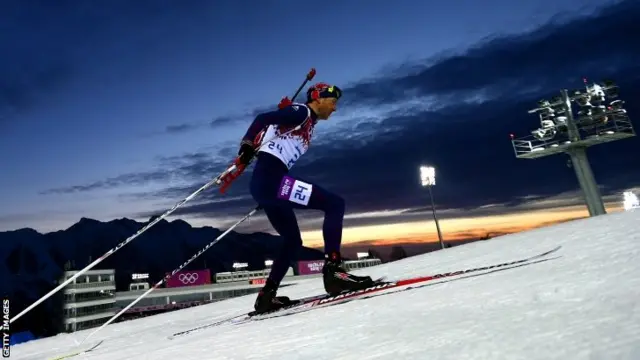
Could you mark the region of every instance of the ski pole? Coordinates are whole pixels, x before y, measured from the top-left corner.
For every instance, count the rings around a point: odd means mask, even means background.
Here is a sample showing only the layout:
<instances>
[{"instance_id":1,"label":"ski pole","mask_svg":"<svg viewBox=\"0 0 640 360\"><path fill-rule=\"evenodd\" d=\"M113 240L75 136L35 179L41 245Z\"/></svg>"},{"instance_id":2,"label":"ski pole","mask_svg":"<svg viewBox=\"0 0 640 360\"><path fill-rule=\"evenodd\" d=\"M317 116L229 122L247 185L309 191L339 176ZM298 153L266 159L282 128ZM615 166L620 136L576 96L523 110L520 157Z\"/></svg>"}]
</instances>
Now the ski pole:
<instances>
[{"instance_id":1,"label":"ski pole","mask_svg":"<svg viewBox=\"0 0 640 360\"><path fill-rule=\"evenodd\" d=\"M292 104L295 99L306 84L311 80L312 80L316 73L316 72L315 68L311 68L305 79L294 94L290 101L289 97L284 97L281 101L278 106L278 108L282 109Z\"/></svg>"},{"instance_id":2,"label":"ski pole","mask_svg":"<svg viewBox=\"0 0 640 360\"><path fill-rule=\"evenodd\" d=\"M185 262L177 268L172 271L171 274L168 274L159 281L152 287L145 292L98 328L88 335L79 345L83 343L92 336L115 320L134 305L160 286L206 251L208 249L219 241L236 227L260 210L260 206L259 205L224 232Z\"/></svg>"},{"instance_id":3,"label":"ski pole","mask_svg":"<svg viewBox=\"0 0 640 360\"><path fill-rule=\"evenodd\" d=\"M134 234L111 249L81 270L65 281L9 320L10 323L12 323L57 292L86 272L129 243L157 223L172 213L181 206L192 199L200 193L215 184L231 170L227 169L215 178L175 205L159 217L145 226Z\"/></svg>"}]
</instances>

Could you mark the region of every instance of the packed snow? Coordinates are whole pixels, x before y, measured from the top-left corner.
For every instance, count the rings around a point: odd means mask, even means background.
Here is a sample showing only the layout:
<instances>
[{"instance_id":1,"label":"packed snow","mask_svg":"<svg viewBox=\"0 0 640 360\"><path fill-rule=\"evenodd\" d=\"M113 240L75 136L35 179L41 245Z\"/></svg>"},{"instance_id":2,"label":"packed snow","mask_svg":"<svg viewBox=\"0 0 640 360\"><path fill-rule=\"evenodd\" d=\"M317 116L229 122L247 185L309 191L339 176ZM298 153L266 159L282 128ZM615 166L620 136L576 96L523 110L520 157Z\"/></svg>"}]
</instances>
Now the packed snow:
<instances>
[{"instance_id":1,"label":"packed snow","mask_svg":"<svg viewBox=\"0 0 640 360\"><path fill-rule=\"evenodd\" d=\"M277 318L241 324L213 327L169 340L171 334L252 310L255 294L150 317L110 325L87 340L82 346L89 346L100 340L105 341L94 351L73 359L154 359L280 359L528 359L640 359L640 211L629 211L584 219L455 247L357 271L377 277L386 276L392 279L446 272L516 260L549 250L559 245L563 247L544 261L501 271L486 271L433 282L426 286ZM12 359L50 359L78 349L77 344L95 329L18 344L12 348ZM314 278L280 290L280 294L296 297L323 293L321 278Z\"/></svg>"}]
</instances>

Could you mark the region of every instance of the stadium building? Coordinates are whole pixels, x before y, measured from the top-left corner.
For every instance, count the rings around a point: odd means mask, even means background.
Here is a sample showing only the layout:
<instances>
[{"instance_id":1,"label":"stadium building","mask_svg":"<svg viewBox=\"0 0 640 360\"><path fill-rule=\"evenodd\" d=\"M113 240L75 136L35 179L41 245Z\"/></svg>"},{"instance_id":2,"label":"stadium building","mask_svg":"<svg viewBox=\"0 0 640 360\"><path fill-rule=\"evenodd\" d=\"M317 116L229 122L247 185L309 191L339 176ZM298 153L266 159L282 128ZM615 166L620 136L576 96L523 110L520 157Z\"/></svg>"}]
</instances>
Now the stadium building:
<instances>
[{"instance_id":1,"label":"stadium building","mask_svg":"<svg viewBox=\"0 0 640 360\"><path fill-rule=\"evenodd\" d=\"M243 270L248 265L244 263L237 263L233 265L235 271L215 273L210 277L208 269L195 271L191 270L177 273L167 282L167 287L158 289L146 296L123 314L117 321L123 321L173 310L229 299L235 297L258 293L264 284L271 270L272 261L266 260L266 269L253 271ZM302 279L312 277L320 277L324 260L298 261L294 267L288 270L281 284L284 287L294 284ZM116 296L116 307L118 311L124 308L144 293L149 286L138 283L135 286L141 289L123 292L118 292ZM358 260L345 261L344 265L349 271L381 264L381 259L368 258L366 253L361 253Z\"/></svg>"},{"instance_id":2,"label":"stadium building","mask_svg":"<svg viewBox=\"0 0 640 360\"><path fill-rule=\"evenodd\" d=\"M64 298L63 313L64 329L67 333L99 326L116 314L116 298L115 271L112 269L102 269L100 270L90 270L86 272L67 285L64 289ZM60 282L61 283L74 276L79 271L65 271Z\"/></svg>"},{"instance_id":3,"label":"stadium building","mask_svg":"<svg viewBox=\"0 0 640 360\"><path fill-rule=\"evenodd\" d=\"M270 273L271 261L267 260L265 269L253 271L244 270L248 264L234 263L234 271L211 274L209 269L197 270L185 270L177 273L168 280L163 288L159 288L147 295L118 318L116 322L124 321L189 307L210 303L259 292ZM90 270L65 287L65 331L70 332L100 326L147 291L150 287L148 274L132 274L132 280L128 287L128 291L115 292L114 270ZM306 278L321 277L324 260L315 260L311 261L300 261L288 270L280 286L286 287ZM363 253L358 260L345 261L344 265L349 271L382 264L380 259L367 258ZM75 271L65 272L63 281L74 275Z\"/></svg>"}]
</instances>

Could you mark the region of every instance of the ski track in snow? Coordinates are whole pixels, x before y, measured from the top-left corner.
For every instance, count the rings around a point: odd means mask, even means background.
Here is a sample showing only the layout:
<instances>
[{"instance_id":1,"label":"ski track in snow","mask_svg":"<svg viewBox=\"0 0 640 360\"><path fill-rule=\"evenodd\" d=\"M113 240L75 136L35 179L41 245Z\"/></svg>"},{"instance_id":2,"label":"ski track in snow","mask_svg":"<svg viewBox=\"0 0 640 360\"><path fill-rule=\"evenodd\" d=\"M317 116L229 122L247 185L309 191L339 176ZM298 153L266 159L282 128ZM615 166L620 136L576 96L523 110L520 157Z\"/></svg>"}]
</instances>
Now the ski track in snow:
<instances>
[{"instance_id":1,"label":"ski track in snow","mask_svg":"<svg viewBox=\"0 0 640 360\"><path fill-rule=\"evenodd\" d=\"M392 279L451 271L521 259L563 245L560 251L550 256L551 260L479 276L462 275L460 279L445 279L418 288L276 318L242 324L214 327L170 340L168 335L252 310L254 294L225 301L121 323L112 324L85 342L86 348L104 338L104 343L94 351L74 358L98 360L165 359L393 359L528 359L640 359L640 210L589 218L447 249L353 272ZM47 359L77 350L74 341L82 341L93 329L71 333L12 346L12 359ZM283 289L280 294L296 297L322 293L322 281L317 277Z\"/></svg>"}]
</instances>

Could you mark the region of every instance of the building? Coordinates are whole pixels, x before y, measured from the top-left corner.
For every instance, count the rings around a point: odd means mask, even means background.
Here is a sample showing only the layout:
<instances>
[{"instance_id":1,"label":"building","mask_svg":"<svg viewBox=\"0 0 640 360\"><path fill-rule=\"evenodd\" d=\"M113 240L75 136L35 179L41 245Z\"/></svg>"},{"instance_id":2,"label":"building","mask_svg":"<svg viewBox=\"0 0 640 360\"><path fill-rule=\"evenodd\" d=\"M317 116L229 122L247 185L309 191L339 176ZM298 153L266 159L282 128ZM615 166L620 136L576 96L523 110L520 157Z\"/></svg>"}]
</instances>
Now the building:
<instances>
[{"instance_id":1,"label":"building","mask_svg":"<svg viewBox=\"0 0 640 360\"><path fill-rule=\"evenodd\" d=\"M347 271L351 271L359 269L364 268L375 266L382 264L381 260L376 258L361 258L357 260L350 260L344 261L343 265L346 269Z\"/></svg>"},{"instance_id":2,"label":"building","mask_svg":"<svg viewBox=\"0 0 640 360\"><path fill-rule=\"evenodd\" d=\"M256 283L260 283L256 280L266 279L269 275L271 271L270 267L267 268L262 270L258 270L252 271L244 270L228 272L221 272L215 274L215 282L221 284L219 283L245 282ZM290 267L285 275L286 276L294 276L293 269Z\"/></svg>"},{"instance_id":3,"label":"building","mask_svg":"<svg viewBox=\"0 0 640 360\"><path fill-rule=\"evenodd\" d=\"M129 286L129 290L131 291L144 290L148 290L150 286L148 282L146 281L150 278L148 274L139 274L135 273L133 274L132 275L132 281Z\"/></svg>"},{"instance_id":4,"label":"building","mask_svg":"<svg viewBox=\"0 0 640 360\"><path fill-rule=\"evenodd\" d=\"M193 277L197 280L193 285L185 284L160 288L147 295L126 312L120 321L142 316L204 304L259 292L270 272L270 268L254 271L243 270L245 264L238 263L234 268L240 269L236 271L218 273L213 276L214 283L204 282L204 275L200 278ZM118 312L140 296L149 288L147 284L137 281L130 283L129 291L116 293L116 307ZM177 272L173 277L177 277L182 274L188 277L198 274L209 274L208 269ZM289 268L286 277L293 277L293 269Z\"/></svg>"},{"instance_id":5,"label":"building","mask_svg":"<svg viewBox=\"0 0 640 360\"><path fill-rule=\"evenodd\" d=\"M228 272L216 273L213 277L215 283L192 286L159 288L144 297L117 320L122 321L173 310L225 300L235 297L258 293L264 284L271 270L269 261L263 270L250 271L244 270L245 264L238 263L234 268L239 270ZM282 288L296 283L300 280L308 278L321 277L323 260L316 260L312 261L299 261L296 266L305 270L294 272L294 268L289 268L281 284ZM144 286L137 282L135 286L130 285L130 291L118 292L116 296L115 305L118 312L124 308L145 292L148 286ZM382 264L381 260L376 258L361 258L357 260L344 261L344 266L349 270L355 270Z\"/></svg>"},{"instance_id":6,"label":"building","mask_svg":"<svg viewBox=\"0 0 640 360\"><path fill-rule=\"evenodd\" d=\"M97 327L103 324L149 289L149 274L132 274L132 281L129 285L129 291L116 292L115 270L111 269L88 270L64 288L64 332L72 332ZM178 309L219 301L259 292L270 272L271 261L267 261L265 270L250 271L244 270L244 263L234 267L237 271L218 273L213 276L214 283L208 283L192 286L159 288L147 295L115 321L119 322ZM280 286L284 287L292 285L305 278L322 276L321 270L324 260L302 262L309 269L303 273L296 273L293 268L289 268ZM379 258L361 258L357 260L343 262L348 271L382 264ZM60 281L61 283L74 276L79 271L66 271Z\"/></svg>"},{"instance_id":7,"label":"building","mask_svg":"<svg viewBox=\"0 0 640 360\"><path fill-rule=\"evenodd\" d=\"M115 272L113 269L102 269L100 270L91 270L87 271L70 283L64 289L64 330L68 333L99 326L116 314L116 310L115 303L116 299ZM65 271L61 280L61 283L74 276L79 271Z\"/></svg>"},{"instance_id":8,"label":"building","mask_svg":"<svg viewBox=\"0 0 640 360\"><path fill-rule=\"evenodd\" d=\"M259 292L262 285L252 285L247 282L239 283L208 284L196 286L162 288L158 288L143 298L131 308L118 320L120 321L153 314L224 300L231 298ZM134 290L136 291L117 292L115 300L115 305L118 312L127 306L145 292L145 290Z\"/></svg>"}]
</instances>

